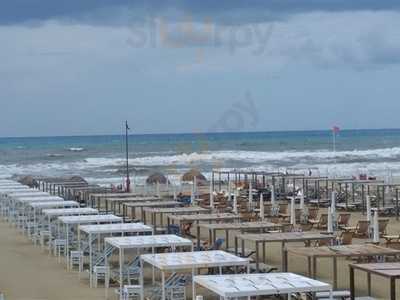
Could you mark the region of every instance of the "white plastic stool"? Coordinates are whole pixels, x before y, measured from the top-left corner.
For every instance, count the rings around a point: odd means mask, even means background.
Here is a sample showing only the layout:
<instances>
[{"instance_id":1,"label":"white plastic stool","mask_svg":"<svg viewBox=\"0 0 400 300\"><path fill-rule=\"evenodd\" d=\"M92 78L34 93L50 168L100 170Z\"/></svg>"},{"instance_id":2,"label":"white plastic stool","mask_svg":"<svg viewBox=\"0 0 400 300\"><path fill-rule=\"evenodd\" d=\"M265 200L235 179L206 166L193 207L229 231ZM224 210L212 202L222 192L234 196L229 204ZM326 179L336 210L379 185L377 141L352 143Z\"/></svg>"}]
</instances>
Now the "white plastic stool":
<instances>
[{"instance_id":1,"label":"white plastic stool","mask_svg":"<svg viewBox=\"0 0 400 300\"><path fill-rule=\"evenodd\" d=\"M93 271L93 273L94 287L97 288L99 278L100 279L104 279L106 289L107 288L109 287L110 272L109 267L103 266L94 266Z\"/></svg>"},{"instance_id":2,"label":"white plastic stool","mask_svg":"<svg viewBox=\"0 0 400 300\"><path fill-rule=\"evenodd\" d=\"M65 254L67 241L64 239L55 239L53 242L53 250L54 256L56 256L58 257L58 261L59 259L60 261L61 253Z\"/></svg>"},{"instance_id":3,"label":"white plastic stool","mask_svg":"<svg viewBox=\"0 0 400 300\"><path fill-rule=\"evenodd\" d=\"M141 296L142 292L142 287L139 285L126 285L123 287L122 294L122 300L126 300L135 299L139 300Z\"/></svg>"},{"instance_id":4,"label":"white plastic stool","mask_svg":"<svg viewBox=\"0 0 400 300\"><path fill-rule=\"evenodd\" d=\"M78 266L79 273L83 271L83 251L70 251L70 255L69 260L70 258L69 264L70 270L72 270L74 266Z\"/></svg>"},{"instance_id":5,"label":"white plastic stool","mask_svg":"<svg viewBox=\"0 0 400 300\"><path fill-rule=\"evenodd\" d=\"M50 231L46 230L42 230L44 231L40 231L39 235L40 245L42 249L45 247L46 240L48 240L49 244L51 241L51 235Z\"/></svg>"}]
</instances>

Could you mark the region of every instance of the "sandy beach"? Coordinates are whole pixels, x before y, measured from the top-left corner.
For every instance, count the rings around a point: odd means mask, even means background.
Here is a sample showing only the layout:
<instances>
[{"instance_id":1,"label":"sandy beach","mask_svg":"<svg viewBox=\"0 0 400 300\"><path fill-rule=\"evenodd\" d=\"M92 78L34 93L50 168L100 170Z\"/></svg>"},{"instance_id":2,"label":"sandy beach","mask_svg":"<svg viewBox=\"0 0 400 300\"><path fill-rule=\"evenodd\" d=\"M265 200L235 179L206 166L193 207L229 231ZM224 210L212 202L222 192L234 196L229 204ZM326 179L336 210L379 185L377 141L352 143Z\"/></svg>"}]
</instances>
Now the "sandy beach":
<instances>
[{"instance_id":1,"label":"sandy beach","mask_svg":"<svg viewBox=\"0 0 400 300\"><path fill-rule=\"evenodd\" d=\"M58 263L57 259L42 251L40 247L36 247L23 235L9 224L2 221L0 225L0 291L2 291L6 300L59 300L104 299L104 289L89 289L88 280L83 279L79 280L77 271L67 272L65 262Z\"/></svg>"}]
</instances>

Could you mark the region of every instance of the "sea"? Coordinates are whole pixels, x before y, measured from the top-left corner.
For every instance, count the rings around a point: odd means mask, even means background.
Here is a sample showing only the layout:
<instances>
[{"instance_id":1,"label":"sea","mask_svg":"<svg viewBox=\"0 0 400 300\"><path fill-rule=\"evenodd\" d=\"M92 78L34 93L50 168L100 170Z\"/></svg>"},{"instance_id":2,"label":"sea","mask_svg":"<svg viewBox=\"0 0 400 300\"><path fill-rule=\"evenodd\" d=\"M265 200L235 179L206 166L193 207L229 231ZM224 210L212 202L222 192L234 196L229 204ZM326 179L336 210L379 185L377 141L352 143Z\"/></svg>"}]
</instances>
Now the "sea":
<instances>
[{"instance_id":1,"label":"sea","mask_svg":"<svg viewBox=\"0 0 400 300\"><path fill-rule=\"evenodd\" d=\"M143 183L148 176L155 172L161 172L167 175L170 181L178 183L182 174L192 168L200 169L204 175L209 177L213 169L236 169L262 171L284 171L329 176L356 176L363 174L391 179L395 176L400 176L400 129L382 129L378 130L341 130L334 139L332 131L300 131L174 134L130 135L128 140L129 150L129 167L131 175L137 184ZM28 175L49 176L82 176L92 183L105 185L122 183L126 172L125 147L125 135L105 135L101 136L36 137L0 138L0 178Z\"/></svg>"}]
</instances>

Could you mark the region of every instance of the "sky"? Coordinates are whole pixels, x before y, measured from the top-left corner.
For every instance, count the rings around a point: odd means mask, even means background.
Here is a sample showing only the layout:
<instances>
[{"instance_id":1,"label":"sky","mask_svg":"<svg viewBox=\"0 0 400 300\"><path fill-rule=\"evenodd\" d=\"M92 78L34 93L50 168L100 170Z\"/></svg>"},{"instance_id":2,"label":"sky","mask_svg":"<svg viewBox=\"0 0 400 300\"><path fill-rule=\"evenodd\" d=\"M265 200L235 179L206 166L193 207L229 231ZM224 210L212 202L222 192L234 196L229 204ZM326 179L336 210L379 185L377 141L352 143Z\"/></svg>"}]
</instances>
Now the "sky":
<instances>
[{"instance_id":1,"label":"sky","mask_svg":"<svg viewBox=\"0 0 400 300\"><path fill-rule=\"evenodd\" d=\"M121 133L125 119L135 133L164 133L226 131L260 131L328 129L335 125L345 128L399 128L399 113L400 109L398 76L400 69L400 2L392 0L379 1L317 0L204 0L200 1L138 0L84 0L57 1L51 0L2 0L0 4L0 136L86 135Z\"/></svg>"}]
</instances>

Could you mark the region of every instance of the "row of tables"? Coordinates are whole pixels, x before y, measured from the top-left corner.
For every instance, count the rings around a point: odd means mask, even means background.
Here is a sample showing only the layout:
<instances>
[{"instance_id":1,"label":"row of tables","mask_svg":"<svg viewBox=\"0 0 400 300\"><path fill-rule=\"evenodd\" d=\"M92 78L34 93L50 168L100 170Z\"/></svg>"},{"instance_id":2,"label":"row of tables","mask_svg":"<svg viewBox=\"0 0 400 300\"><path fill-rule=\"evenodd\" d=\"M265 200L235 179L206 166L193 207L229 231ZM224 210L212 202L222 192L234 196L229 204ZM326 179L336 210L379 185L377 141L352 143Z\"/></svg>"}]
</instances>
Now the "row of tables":
<instances>
[{"instance_id":1,"label":"row of tables","mask_svg":"<svg viewBox=\"0 0 400 300\"><path fill-rule=\"evenodd\" d=\"M238 222L240 218L236 215L227 213L223 214L214 214L205 209L189 207L153 207L139 206L143 203L149 204L163 201L159 199L155 200L142 199L141 201L121 202L123 207L124 215L129 206L142 208L142 216L145 220L146 213L151 215L151 226L143 224L137 224L135 229L131 225L122 223L122 218L110 215L84 216L58 216L58 224L65 227L68 239L69 226L79 225L78 236L79 241L81 232L86 233L89 237L89 245L93 244L91 240L94 235L135 232L140 233L150 232L154 234L153 229L158 223L162 224L163 216L167 216L168 224L176 224L194 223L197 228L197 244L199 245L201 228L209 231L210 241L215 241L218 231L225 231L226 241L229 241L229 231L233 230L242 232L235 236L235 254L239 253L240 246L244 254L245 243L255 243L257 271L260 260L259 246L262 245L262 256L265 263L267 243L278 242L282 244L282 271L288 271L288 255L305 256L308 260L308 266L309 276L315 278L317 274L317 258L333 258L333 287L337 288L337 258L342 257L360 257L393 256L399 255L399 251L368 244L363 245L338 246L313 248L307 247L287 248L286 244L293 242L308 242L334 239L333 235L311 232L267 233L262 232L278 229L282 225L266 222ZM215 267L222 268L224 263L234 263L230 266L248 266L250 260L222 251L205 251L201 252L186 252L182 253L148 254L141 255L141 281L144 285L143 266L145 262L161 271L161 281L165 283L165 273L182 268L192 269L193 279L193 297L196 293L195 283L204 287L223 297L240 297L244 293L255 296L259 293L277 292L273 288L276 281L283 287L285 282L297 282L295 277L300 275L288 273L266 274L255 274L259 276L252 279L250 275L231 275L199 276L195 273L197 269ZM152 235L133 237L105 237L104 243L119 249L120 276L123 276L121 264L124 260L124 250L129 249L150 248L154 250L157 246L169 244L174 250L181 245L170 241L168 235ZM290 286L300 291L302 287L300 281L319 283L320 290L330 290L326 284L300 276L299 282ZM50 220L59 209L43 209L43 214ZM375 269L366 267L367 271L374 274L383 273L376 263ZM81 225L87 223L117 222L122 224L102 225ZM191 241L178 237L184 245L193 247ZM358 265L351 265L350 275L354 275L354 269L363 269ZM219 284L222 280L232 283L232 288ZM383 265L386 273L395 273L393 268L389 269ZM244 232L257 230L258 234L245 234ZM70 210L72 214L73 209L61 209L66 213ZM312 291L318 291L317 283ZM350 287L354 290L354 279ZM120 279L120 289L124 280ZM285 289L278 289L284 294ZM75 208L76 212L82 208ZM157 216L161 218L157 223ZM395 294L395 289L390 291ZM248 281L248 285L242 283ZM208 259L208 263L203 260Z\"/></svg>"},{"instance_id":2,"label":"row of tables","mask_svg":"<svg viewBox=\"0 0 400 300\"><path fill-rule=\"evenodd\" d=\"M140 255L141 275L141 284L144 285L143 268L145 263L161 271L161 284L165 284L166 274L172 271L185 269L192 270L193 296L196 296L195 287L195 282L218 294L221 292L214 290L202 281L200 275L197 283L197 270L205 268L218 268L221 272L223 267L239 267L248 268L249 260L224 251L211 251L172 253L155 254L154 249L159 246L163 247L167 246L176 251L182 246L186 246L193 250L193 244L191 240L172 235L151 235L147 236L115 237L108 237L104 238L104 244L119 249L120 276L123 276L122 265L124 261L124 250L134 248L153 248L153 253ZM154 227L139 223L129 224L122 223L122 218L110 214L100 215L96 209L88 208L77 208L49 209L51 204L41 206L41 213L51 227L52 220L56 220L57 226L57 236L64 231L69 246L69 239L70 227L78 227L78 241L83 233L89 235L90 245L93 237L103 234L122 233L143 233L152 231ZM180 219L174 218L168 222L190 222L195 219L199 228L202 222L211 222L220 218L226 221L238 221L238 216L230 214L219 214L211 215L199 213L209 211L205 209L194 208L193 215L186 215ZM187 213L191 208L181 208L170 209L164 208L166 211L154 209L148 213L155 214L164 214L175 213L177 209L179 213ZM331 291L330 285L320 283L314 285L310 285L303 291L314 292L320 289ZM259 222L261 223L248 224L242 225L248 228L266 228L270 226L277 226L276 224ZM297 276L293 274L271 274L266 280L280 280L284 277ZM265 295L276 294L277 290L270 286L263 291ZM225 226L222 230L236 229L238 225L229 227ZM165 299L165 289L162 289L161 299ZM293 291L300 292L299 287L292 287ZM92 225L102 223L114 223L118 224L112 224ZM156 217L152 217L152 222L156 223ZM124 281L120 278L120 289ZM242 291L250 295L253 291ZM264 274L259 274L258 278L264 277ZM42 227L46 222L39 222ZM207 276L209 280L214 276ZM140 297L144 299L144 292ZM108 263L106 255L106 265ZM224 297L229 297L228 293ZM213 227L212 231L217 230ZM75 213L80 215L71 215Z\"/></svg>"}]
</instances>

